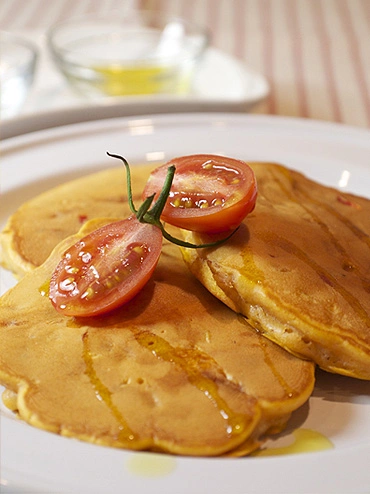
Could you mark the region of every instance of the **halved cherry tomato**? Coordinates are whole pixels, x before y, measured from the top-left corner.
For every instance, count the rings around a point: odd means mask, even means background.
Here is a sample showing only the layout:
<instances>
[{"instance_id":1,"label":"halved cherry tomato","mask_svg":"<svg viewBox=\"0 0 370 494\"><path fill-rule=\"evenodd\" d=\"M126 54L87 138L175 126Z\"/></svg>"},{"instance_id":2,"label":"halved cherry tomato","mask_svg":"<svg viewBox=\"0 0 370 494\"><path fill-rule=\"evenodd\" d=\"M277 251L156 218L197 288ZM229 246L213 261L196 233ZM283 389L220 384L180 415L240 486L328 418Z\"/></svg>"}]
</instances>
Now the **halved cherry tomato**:
<instances>
[{"instance_id":1,"label":"halved cherry tomato","mask_svg":"<svg viewBox=\"0 0 370 494\"><path fill-rule=\"evenodd\" d=\"M80 316L94 316L114 309L133 298L143 287L152 275L160 256L162 244L162 233L158 227L147 223L140 223L134 215L127 219L106 225L83 238L68 249L52 275L49 291L49 297L56 310L65 315Z\"/></svg>"},{"instance_id":2,"label":"halved cherry tomato","mask_svg":"<svg viewBox=\"0 0 370 494\"><path fill-rule=\"evenodd\" d=\"M143 193L144 198L155 193L157 198L163 186L168 167L174 164L176 171L169 196L161 215L163 221L175 226L192 231L207 233L218 233L232 230L239 226L243 219L254 209L257 195L257 185L253 170L243 161L216 155L200 154L176 158L152 172Z\"/></svg>"}]
</instances>

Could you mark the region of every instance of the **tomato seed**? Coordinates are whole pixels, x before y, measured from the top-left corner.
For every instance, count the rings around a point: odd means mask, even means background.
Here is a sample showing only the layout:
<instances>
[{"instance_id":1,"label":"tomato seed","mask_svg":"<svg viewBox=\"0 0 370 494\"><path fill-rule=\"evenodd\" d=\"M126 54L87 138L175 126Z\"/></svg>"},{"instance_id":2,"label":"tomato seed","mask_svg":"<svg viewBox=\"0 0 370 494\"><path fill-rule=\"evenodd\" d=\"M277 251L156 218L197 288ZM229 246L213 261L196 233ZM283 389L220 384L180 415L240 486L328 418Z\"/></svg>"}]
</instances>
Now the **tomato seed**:
<instances>
[{"instance_id":1,"label":"tomato seed","mask_svg":"<svg viewBox=\"0 0 370 494\"><path fill-rule=\"evenodd\" d=\"M79 270L77 267L73 266L66 266L65 269L66 273L71 274L76 274L80 271Z\"/></svg>"},{"instance_id":2,"label":"tomato seed","mask_svg":"<svg viewBox=\"0 0 370 494\"><path fill-rule=\"evenodd\" d=\"M214 199L211 204L213 205L211 206L222 206L224 202L224 200L220 198L216 198L218 199Z\"/></svg>"},{"instance_id":3,"label":"tomato seed","mask_svg":"<svg viewBox=\"0 0 370 494\"><path fill-rule=\"evenodd\" d=\"M74 278L70 277L68 277L60 282L59 285L60 289L63 291L68 291L66 292L73 291L76 287L77 286Z\"/></svg>"},{"instance_id":4,"label":"tomato seed","mask_svg":"<svg viewBox=\"0 0 370 494\"><path fill-rule=\"evenodd\" d=\"M96 293L92 287L88 287L85 292L81 295L81 299L85 299L88 300L92 298Z\"/></svg>"},{"instance_id":5,"label":"tomato seed","mask_svg":"<svg viewBox=\"0 0 370 494\"><path fill-rule=\"evenodd\" d=\"M135 253L138 254L141 258L145 253L146 252L143 246L141 244L140 246L136 246L130 251Z\"/></svg>"},{"instance_id":6,"label":"tomato seed","mask_svg":"<svg viewBox=\"0 0 370 494\"><path fill-rule=\"evenodd\" d=\"M213 168L213 164L212 161L207 161L209 162L204 163L202 166L203 169L207 170L211 170Z\"/></svg>"},{"instance_id":7,"label":"tomato seed","mask_svg":"<svg viewBox=\"0 0 370 494\"><path fill-rule=\"evenodd\" d=\"M86 264L90 262L92 258L92 255L88 252L82 252L78 255L81 257L82 262L84 262Z\"/></svg>"}]
</instances>

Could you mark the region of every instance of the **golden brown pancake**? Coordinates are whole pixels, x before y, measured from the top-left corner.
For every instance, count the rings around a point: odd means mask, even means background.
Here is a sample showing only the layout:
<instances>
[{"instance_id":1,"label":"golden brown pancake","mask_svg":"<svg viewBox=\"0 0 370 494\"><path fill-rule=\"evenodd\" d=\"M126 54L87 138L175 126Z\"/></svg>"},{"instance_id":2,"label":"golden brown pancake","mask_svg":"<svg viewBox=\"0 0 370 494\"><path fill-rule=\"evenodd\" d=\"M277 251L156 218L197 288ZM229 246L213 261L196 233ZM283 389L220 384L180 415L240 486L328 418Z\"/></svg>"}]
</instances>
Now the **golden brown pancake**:
<instances>
[{"instance_id":1,"label":"golden brown pancake","mask_svg":"<svg viewBox=\"0 0 370 494\"><path fill-rule=\"evenodd\" d=\"M370 200L341 192L314 182L301 174L277 164L252 164L256 174L259 192L256 209L245 220L238 232L226 243L216 249L184 250L184 257L192 272L211 292L235 311L244 314L257 330L295 355L312 360L325 370L363 379L370 379ZM198 242L208 239L188 233L185 239Z\"/></svg>"},{"instance_id":2,"label":"golden brown pancake","mask_svg":"<svg viewBox=\"0 0 370 494\"><path fill-rule=\"evenodd\" d=\"M11 270L18 277L44 262L54 247L69 235L76 233L87 220L103 216L109 218L127 217L130 213L127 198L126 174L123 166L106 170L71 181L51 189L23 204L9 219L4 229L0 235L0 263L7 269ZM141 194L153 165L133 166L131 172L132 176L134 199L139 207L141 200Z\"/></svg>"},{"instance_id":3,"label":"golden brown pancake","mask_svg":"<svg viewBox=\"0 0 370 494\"><path fill-rule=\"evenodd\" d=\"M32 425L49 431L103 445L133 449L156 450L185 455L236 455L247 454L258 448L264 435L280 431L293 411L302 405L310 396L314 383L314 364L298 359L257 333L246 321L212 296L188 271L176 246L166 244L153 278L136 298L121 308L105 316L81 319L64 316L55 311L47 297L41 295L57 263L67 246L104 221L95 220L86 224L81 233L63 241L44 264L28 273L0 299L0 383L10 390L5 395L5 403Z\"/></svg>"}]
</instances>

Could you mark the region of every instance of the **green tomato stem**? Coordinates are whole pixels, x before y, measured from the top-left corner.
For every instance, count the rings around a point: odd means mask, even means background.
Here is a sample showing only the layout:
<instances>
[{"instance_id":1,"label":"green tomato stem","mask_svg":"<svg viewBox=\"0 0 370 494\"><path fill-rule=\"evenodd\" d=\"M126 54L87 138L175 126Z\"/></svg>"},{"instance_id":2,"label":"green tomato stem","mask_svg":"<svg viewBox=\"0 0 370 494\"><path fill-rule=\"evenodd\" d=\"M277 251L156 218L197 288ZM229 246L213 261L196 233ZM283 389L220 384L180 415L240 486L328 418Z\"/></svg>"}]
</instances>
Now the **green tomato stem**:
<instances>
[{"instance_id":1,"label":"green tomato stem","mask_svg":"<svg viewBox=\"0 0 370 494\"><path fill-rule=\"evenodd\" d=\"M212 248L217 246L225 242L235 234L239 227L234 230L226 237L210 243L199 244L195 244L188 242L182 240L172 236L165 229L161 223L161 229L163 237L173 243L182 247L195 249L206 248Z\"/></svg>"},{"instance_id":2,"label":"green tomato stem","mask_svg":"<svg viewBox=\"0 0 370 494\"><path fill-rule=\"evenodd\" d=\"M168 167L166 176L164 184L162 189L159 195L157 200L152 208L149 213L157 220L160 221L160 217L165 206L170 193L171 188L176 169L174 165Z\"/></svg>"},{"instance_id":3,"label":"green tomato stem","mask_svg":"<svg viewBox=\"0 0 370 494\"><path fill-rule=\"evenodd\" d=\"M144 217L146 216L151 205L154 199L155 195L154 193L153 195L146 198L139 208L136 214L138 220L145 223Z\"/></svg>"},{"instance_id":4,"label":"green tomato stem","mask_svg":"<svg viewBox=\"0 0 370 494\"><path fill-rule=\"evenodd\" d=\"M119 155L114 154L107 152L107 155L114 158L119 159L123 162L124 165L126 170L127 182L127 190L128 200L129 206L132 212L132 213L137 214L138 211L136 209L133 202L132 188L131 181L131 176L130 167L126 159L123 157Z\"/></svg>"}]
</instances>

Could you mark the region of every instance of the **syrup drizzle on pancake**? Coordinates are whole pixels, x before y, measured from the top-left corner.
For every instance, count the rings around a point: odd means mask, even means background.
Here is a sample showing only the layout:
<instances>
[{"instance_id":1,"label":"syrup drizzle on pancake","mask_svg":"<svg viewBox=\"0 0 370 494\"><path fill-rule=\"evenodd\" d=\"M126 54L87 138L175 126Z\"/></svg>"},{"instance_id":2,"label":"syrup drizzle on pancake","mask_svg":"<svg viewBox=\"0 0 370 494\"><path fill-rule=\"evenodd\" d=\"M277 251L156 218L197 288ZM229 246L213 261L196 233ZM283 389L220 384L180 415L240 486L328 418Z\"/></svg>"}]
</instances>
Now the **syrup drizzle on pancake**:
<instances>
[{"instance_id":1,"label":"syrup drizzle on pancake","mask_svg":"<svg viewBox=\"0 0 370 494\"><path fill-rule=\"evenodd\" d=\"M217 365L209 355L194 348L174 348L165 340L158 336L148 332L137 332L135 335L136 340L143 346L151 351L156 357L166 361L171 362L180 367L186 374L190 383L202 391L207 398L209 398L225 421L227 433L231 436L242 434L251 422L250 417L235 413L220 396L218 391L216 382L210 378L206 377L204 374L211 371L211 367ZM228 385L235 386L231 381L227 380L222 369L217 366L217 373L221 373ZM237 391L240 392L239 386Z\"/></svg>"},{"instance_id":2,"label":"syrup drizzle on pancake","mask_svg":"<svg viewBox=\"0 0 370 494\"><path fill-rule=\"evenodd\" d=\"M345 225L358 239L364 242L370 247L370 237L347 218L334 209L328 204L316 200L304 190L292 176L291 171L283 167L276 168L285 175L291 182L292 191L298 191L305 199L305 203L299 200L298 196L287 189L279 178L277 174L273 174L275 181L290 200L302 207L325 232L331 242L343 259L342 266L343 270L348 272L355 271L366 291L370 291L370 280L361 275L361 270L348 252L341 244L338 238L332 232L327 224L316 214L309 207L310 202L320 208L324 209ZM318 265L302 251L286 240L284 246L281 238L275 237L274 241L279 240L279 246L288 252L298 256L302 260L306 262L317 271L321 278L338 292L351 306L356 308L358 314L366 323L370 322L369 315L359 302L351 293L338 283L336 279L328 272Z\"/></svg>"},{"instance_id":3,"label":"syrup drizzle on pancake","mask_svg":"<svg viewBox=\"0 0 370 494\"><path fill-rule=\"evenodd\" d=\"M91 353L89 346L89 335L87 330L82 336L83 346L83 357L86 367L86 373L91 383L95 390L96 395L98 399L104 402L120 425L119 441L120 440L125 443L128 441L133 442L138 440L135 434L130 428L119 410L115 405L112 398L112 394L108 388L102 383L97 374L94 367L93 356Z\"/></svg>"},{"instance_id":4,"label":"syrup drizzle on pancake","mask_svg":"<svg viewBox=\"0 0 370 494\"><path fill-rule=\"evenodd\" d=\"M330 272L317 263L304 251L288 240L270 231L271 232L263 232L261 236L265 242L275 246L277 245L290 254L295 256L315 271L321 279L331 287L345 299L348 304L355 308L358 315L366 323L370 322L368 313L367 312L355 296L353 296L351 292L344 288Z\"/></svg>"},{"instance_id":5,"label":"syrup drizzle on pancake","mask_svg":"<svg viewBox=\"0 0 370 494\"><path fill-rule=\"evenodd\" d=\"M310 215L314 220L325 232L329 237L331 242L339 253L343 256L343 269L346 271L351 271L355 269L359 269L357 265L353 262L350 255L340 242L336 235L334 235L326 223L316 214L309 208L310 202L316 206L325 210L339 221L343 223L358 239L365 242L370 248L370 237L347 218L341 214L328 204L316 200L310 194L306 192L294 178L289 170L282 167L278 167L279 171L283 171L284 176L288 177L291 183L292 189L301 195L305 198L305 203L298 199L298 195L293 193L285 187L277 174L273 173L273 180L278 183L281 189L291 201L296 203ZM366 278L365 281L370 282Z\"/></svg>"},{"instance_id":6,"label":"syrup drizzle on pancake","mask_svg":"<svg viewBox=\"0 0 370 494\"><path fill-rule=\"evenodd\" d=\"M276 378L288 397L291 398L295 395L293 388L289 386L287 382L277 370L272 359L270 357L268 353L267 346L266 342L261 339L260 340L260 346L263 351L265 364L266 363L267 364Z\"/></svg>"},{"instance_id":7,"label":"syrup drizzle on pancake","mask_svg":"<svg viewBox=\"0 0 370 494\"><path fill-rule=\"evenodd\" d=\"M219 394L216 380L206 376L205 374L221 376L218 378L229 386L234 387L236 392L242 392L239 386L226 377L223 370L208 354L194 348L176 348L172 346L164 339L150 332L137 330L133 328L128 328L133 334L137 342L143 347L149 350L153 355L162 360L172 363L184 371L190 383L202 392L213 404L225 421L226 432L231 437L242 435L254 424L251 417L234 412ZM89 334L87 330L82 336L83 346L83 357L86 367L86 373L95 391L97 398L107 406L120 425L120 441L125 442L130 441L135 442L139 440L135 432L131 430L118 408L114 404L110 390L100 380L94 367L93 357L89 345ZM280 377L279 381L285 389L286 385ZM267 364L273 369L272 361Z\"/></svg>"}]
</instances>

